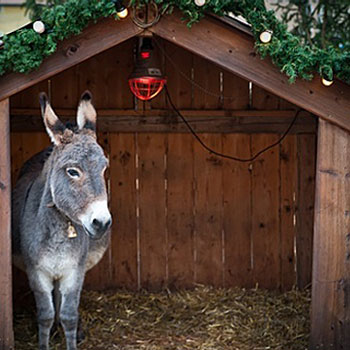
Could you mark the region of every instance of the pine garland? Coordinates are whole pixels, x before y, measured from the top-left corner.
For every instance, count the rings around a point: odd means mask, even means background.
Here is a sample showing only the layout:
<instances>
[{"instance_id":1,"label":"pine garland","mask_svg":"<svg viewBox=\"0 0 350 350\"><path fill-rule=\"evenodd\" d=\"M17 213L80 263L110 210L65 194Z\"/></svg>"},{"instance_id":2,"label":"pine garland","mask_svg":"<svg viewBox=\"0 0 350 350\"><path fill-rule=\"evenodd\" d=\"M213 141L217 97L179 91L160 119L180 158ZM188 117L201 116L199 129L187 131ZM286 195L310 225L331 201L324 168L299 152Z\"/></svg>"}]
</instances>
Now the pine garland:
<instances>
[{"instance_id":1,"label":"pine garland","mask_svg":"<svg viewBox=\"0 0 350 350\"><path fill-rule=\"evenodd\" d=\"M277 67L288 76L292 83L296 78L311 79L316 72L328 80L333 80L334 76L350 84L350 52L330 45L324 49L308 45L302 45L299 37L289 33L285 25L278 21L273 11L267 11L262 0L207 0L204 6L198 7L193 0L154 0L162 11L169 13L176 7L181 10L189 26L199 21L207 12L223 15L230 12L244 17L251 25L257 51L263 59L268 55ZM0 52L0 75L13 71L17 72L26 73L39 67L43 59L53 53L56 49L58 42L81 32L91 21L95 22L100 18L115 15L115 8L112 0L68 0L62 4L51 8L47 8L42 12L41 19L45 24L47 30L42 34L38 34L31 28L20 29L14 33L3 38L4 44L3 48ZM259 36L264 30L271 30L273 33L271 42L265 44L260 41ZM138 6L150 2L150 0L131 0L129 6Z\"/></svg>"}]
</instances>

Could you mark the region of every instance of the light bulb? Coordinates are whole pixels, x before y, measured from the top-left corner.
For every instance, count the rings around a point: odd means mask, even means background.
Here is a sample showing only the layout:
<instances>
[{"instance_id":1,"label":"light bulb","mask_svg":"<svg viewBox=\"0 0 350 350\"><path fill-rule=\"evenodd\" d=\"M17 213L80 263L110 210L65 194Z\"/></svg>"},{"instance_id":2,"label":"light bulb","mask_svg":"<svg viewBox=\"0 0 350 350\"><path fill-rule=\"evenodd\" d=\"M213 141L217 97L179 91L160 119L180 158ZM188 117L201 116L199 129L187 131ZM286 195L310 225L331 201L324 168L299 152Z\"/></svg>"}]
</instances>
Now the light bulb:
<instances>
[{"instance_id":1,"label":"light bulb","mask_svg":"<svg viewBox=\"0 0 350 350\"><path fill-rule=\"evenodd\" d=\"M118 17L120 17L122 19L126 18L128 15L128 10L129 9L125 8L122 10L117 12Z\"/></svg>"},{"instance_id":2,"label":"light bulb","mask_svg":"<svg viewBox=\"0 0 350 350\"><path fill-rule=\"evenodd\" d=\"M205 5L206 1L207 0L194 0L195 4L200 7L204 5Z\"/></svg>"},{"instance_id":3,"label":"light bulb","mask_svg":"<svg viewBox=\"0 0 350 350\"><path fill-rule=\"evenodd\" d=\"M328 86L327 87L332 85L334 81L332 80L328 80L324 78L322 78L322 83L324 86Z\"/></svg>"},{"instance_id":4,"label":"light bulb","mask_svg":"<svg viewBox=\"0 0 350 350\"><path fill-rule=\"evenodd\" d=\"M42 34L45 30L45 25L42 21L38 20L33 23L33 27L34 31L40 34Z\"/></svg>"},{"instance_id":5,"label":"light bulb","mask_svg":"<svg viewBox=\"0 0 350 350\"><path fill-rule=\"evenodd\" d=\"M269 43L271 41L273 32L269 30L267 30L265 31L260 34L260 38L261 42L265 43Z\"/></svg>"}]
</instances>

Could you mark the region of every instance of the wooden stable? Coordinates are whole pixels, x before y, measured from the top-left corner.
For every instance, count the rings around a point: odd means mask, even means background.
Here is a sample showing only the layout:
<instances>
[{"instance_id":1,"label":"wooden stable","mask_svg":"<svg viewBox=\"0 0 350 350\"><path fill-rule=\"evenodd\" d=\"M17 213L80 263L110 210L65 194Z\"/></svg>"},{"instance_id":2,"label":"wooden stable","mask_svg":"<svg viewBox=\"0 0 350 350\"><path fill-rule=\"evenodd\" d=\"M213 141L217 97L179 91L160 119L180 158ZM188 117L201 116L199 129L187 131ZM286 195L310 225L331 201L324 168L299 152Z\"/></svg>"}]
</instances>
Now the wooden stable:
<instances>
[{"instance_id":1,"label":"wooden stable","mask_svg":"<svg viewBox=\"0 0 350 350\"><path fill-rule=\"evenodd\" d=\"M0 349L10 349L13 345L11 297L12 293L10 251L10 189L24 161L50 143L43 129L38 102L38 92L47 91L58 115L68 121L74 119L77 102L82 91L88 89L92 92L99 117L98 122L99 140L110 160L108 179L111 209L114 221L111 246L101 263L87 274L85 287L94 289L127 288L131 289L190 288L197 283L228 287L260 287L279 290L290 290L295 284L302 288L312 284L312 329L310 349L346 349L350 347L350 256L348 180L350 171L348 149L350 125L350 86L338 81L329 88L324 87L316 77L312 82L299 81L292 85L268 60L262 60L254 53L253 40L247 28L234 21L209 16L189 30L178 13L164 17L150 29L162 58L162 69L167 77L169 92L174 103L208 145L217 151L241 157L249 157L277 140L288 127L298 108L304 108L284 142L265 153L253 162L239 163L217 157L204 150L193 137L171 108L164 92L149 103L136 102L128 88L127 79L133 67L133 50L142 31L129 19L118 21L106 19L88 27L83 33L61 43L56 53L45 60L40 69L27 75L9 74L0 79L0 137L5 141L0 150L0 265L5 273L0 274ZM14 269L14 288L20 288L22 275Z\"/></svg>"}]
</instances>

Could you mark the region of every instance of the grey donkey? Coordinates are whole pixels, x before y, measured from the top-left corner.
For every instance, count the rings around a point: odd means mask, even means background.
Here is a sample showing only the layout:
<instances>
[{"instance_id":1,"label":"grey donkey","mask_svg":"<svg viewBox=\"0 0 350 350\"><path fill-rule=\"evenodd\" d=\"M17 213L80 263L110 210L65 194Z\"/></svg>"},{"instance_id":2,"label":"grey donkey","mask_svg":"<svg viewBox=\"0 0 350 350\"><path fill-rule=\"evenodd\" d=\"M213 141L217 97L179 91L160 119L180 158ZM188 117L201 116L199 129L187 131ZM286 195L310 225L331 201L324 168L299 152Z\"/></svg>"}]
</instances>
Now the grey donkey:
<instances>
[{"instance_id":1,"label":"grey donkey","mask_svg":"<svg viewBox=\"0 0 350 350\"><path fill-rule=\"evenodd\" d=\"M104 173L108 163L103 151L96 141L96 112L91 102L91 93L85 92L81 97L77 114L77 125L74 129L64 126L52 109L45 93L40 93L40 104L46 130L51 139L53 146L31 158L22 168L16 185L13 192L12 207L13 263L26 271L36 302L39 333L39 349L44 350L49 349L49 341L50 331L55 319L59 319L64 331L68 350L77 350L77 339L78 309L85 273L101 259L108 245L112 220L108 205ZM60 295L59 305L55 307L54 295ZM52 293L55 287L59 293Z\"/></svg>"}]
</instances>

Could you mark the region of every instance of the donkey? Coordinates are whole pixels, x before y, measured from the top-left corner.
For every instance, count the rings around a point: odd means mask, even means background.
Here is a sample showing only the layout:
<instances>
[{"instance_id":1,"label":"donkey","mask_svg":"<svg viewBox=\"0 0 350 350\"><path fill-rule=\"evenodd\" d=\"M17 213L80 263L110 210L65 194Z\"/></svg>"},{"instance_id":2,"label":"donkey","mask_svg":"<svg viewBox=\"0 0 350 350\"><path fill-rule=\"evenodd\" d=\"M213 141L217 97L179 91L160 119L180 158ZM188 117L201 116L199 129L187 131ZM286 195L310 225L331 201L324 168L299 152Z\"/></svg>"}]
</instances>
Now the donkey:
<instances>
[{"instance_id":1,"label":"donkey","mask_svg":"<svg viewBox=\"0 0 350 350\"><path fill-rule=\"evenodd\" d=\"M77 125L74 129L64 126L54 112L45 93L40 94L41 110L46 130L54 145L30 159L22 168L13 194L12 213L13 256L14 264L26 271L36 302L39 333L39 350L48 350L50 331L55 319L55 303L53 289L57 288L61 298L56 312L64 331L68 350L76 350L79 301L85 273L101 259L109 243L112 219L108 206L104 173L108 163L103 151L96 141L96 112L91 102L91 95L88 91L82 94L77 113Z\"/></svg>"}]
</instances>

